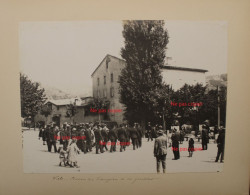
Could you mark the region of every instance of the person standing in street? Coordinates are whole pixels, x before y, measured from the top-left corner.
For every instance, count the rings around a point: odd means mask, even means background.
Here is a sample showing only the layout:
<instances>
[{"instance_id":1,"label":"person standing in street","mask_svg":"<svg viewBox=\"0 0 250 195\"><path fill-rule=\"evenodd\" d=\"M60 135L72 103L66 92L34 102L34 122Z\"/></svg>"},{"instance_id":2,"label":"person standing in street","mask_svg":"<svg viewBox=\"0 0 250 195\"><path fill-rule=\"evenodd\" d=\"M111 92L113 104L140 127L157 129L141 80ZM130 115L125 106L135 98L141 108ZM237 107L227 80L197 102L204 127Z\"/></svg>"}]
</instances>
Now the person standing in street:
<instances>
[{"instance_id":1,"label":"person standing in street","mask_svg":"<svg viewBox=\"0 0 250 195\"><path fill-rule=\"evenodd\" d=\"M166 171L166 163L167 147L167 138L164 134L163 130L159 130L158 133L159 136L155 139L154 148L154 156L156 157L157 167L157 173L160 173L160 164L162 164L163 172L164 174Z\"/></svg>"},{"instance_id":2,"label":"person standing in street","mask_svg":"<svg viewBox=\"0 0 250 195\"><path fill-rule=\"evenodd\" d=\"M192 157L194 149L194 142L193 138L190 138L189 141L188 149L189 155L189 157Z\"/></svg>"},{"instance_id":3,"label":"person standing in street","mask_svg":"<svg viewBox=\"0 0 250 195\"><path fill-rule=\"evenodd\" d=\"M220 162L223 162L224 158L224 153L225 137L225 128L223 127L220 131L217 141L217 145L218 149L217 156L215 162L219 162L218 161L220 157Z\"/></svg>"},{"instance_id":4,"label":"person standing in street","mask_svg":"<svg viewBox=\"0 0 250 195\"><path fill-rule=\"evenodd\" d=\"M206 127L204 124L202 127L202 150L207 150L207 136Z\"/></svg>"},{"instance_id":5,"label":"person standing in street","mask_svg":"<svg viewBox=\"0 0 250 195\"><path fill-rule=\"evenodd\" d=\"M153 141L152 132L152 128L150 122L148 122L147 129L146 130L148 138L148 142L151 138L151 141Z\"/></svg>"},{"instance_id":6,"label":"person standing in street","mask_svg":"<svg viewBox=\"0 0 250 195\"><path fill-rule=\"evenodd\" d=\"M179 145L179 141L178 136L176 132L176 129L174 129L171 139L172 141L172 148L174 155L174 159L172 160L176 160L180 159Z\"/></svg>"}]
</instances>

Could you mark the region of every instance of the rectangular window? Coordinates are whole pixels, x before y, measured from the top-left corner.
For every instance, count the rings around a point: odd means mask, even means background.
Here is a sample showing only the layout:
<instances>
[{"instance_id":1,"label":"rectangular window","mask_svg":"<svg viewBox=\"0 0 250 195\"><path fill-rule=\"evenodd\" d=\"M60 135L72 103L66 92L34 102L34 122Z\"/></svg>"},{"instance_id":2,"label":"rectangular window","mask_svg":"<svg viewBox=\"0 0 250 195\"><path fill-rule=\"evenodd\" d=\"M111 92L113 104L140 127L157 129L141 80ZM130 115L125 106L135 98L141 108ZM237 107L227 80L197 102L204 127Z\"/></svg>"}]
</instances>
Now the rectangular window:
<instances>
[{"instance_id":1,"label":"rectangular window","mask_svg":"<svg viewBox=\"0 0 250 195\"><path fill-rule=\"evenodd\" d=\"M113 97L114 97L114 88L112 86L110 89L110 96Z\"/></svg>"},{"instance_id":2,"label":"rectangular window","mask_svg":"<svg viewBox=\"0 0 250 195\"><path fill-rule=\"evenodd\" d=\"M113 82L113 73L111 73L111 82Z\"/></svg>"},{"instance_id":3,"label":"rectangular window","mask_svg":"<svg viewBox=\"0 0 250 195\"><path fill-rule=\"evenodd\" d=\"M104 76L104 86L106 83L106 76Z\"/></svg>"},{"instance_id":4,"label":"rectangular window","mask_svg":"<svg viewBox=\"0 0 250 195\"><path fill-rule=\"evenodd\" d=\"M100 79L98 77L97 79L98 87L100 83Z\"/></svg>"}]
</instances>

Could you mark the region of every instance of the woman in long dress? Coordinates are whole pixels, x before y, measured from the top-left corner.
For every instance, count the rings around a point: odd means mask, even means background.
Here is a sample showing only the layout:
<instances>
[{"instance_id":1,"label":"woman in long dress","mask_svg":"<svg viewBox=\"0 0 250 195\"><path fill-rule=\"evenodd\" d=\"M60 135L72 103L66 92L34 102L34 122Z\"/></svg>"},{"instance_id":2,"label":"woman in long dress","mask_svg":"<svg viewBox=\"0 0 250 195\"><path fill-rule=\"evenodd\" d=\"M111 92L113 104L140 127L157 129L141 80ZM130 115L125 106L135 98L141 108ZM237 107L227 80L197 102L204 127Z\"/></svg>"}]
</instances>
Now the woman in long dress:
<instances>
[{"instance_id":1,"label":"woman in long dress","mask_svg":"<svg viewBox=\"0 0 250 195\"><path fill-rule=\"evenodd\" d=\"M78 148L76 144L76 139L72 139L72 141L70 145L69 145L67 150L68 156L68 162L70 166L70 167L74 167L79 168L79 166L77 164L77 155L80 154L80 150Z\"/></svg>"}]
</instances>

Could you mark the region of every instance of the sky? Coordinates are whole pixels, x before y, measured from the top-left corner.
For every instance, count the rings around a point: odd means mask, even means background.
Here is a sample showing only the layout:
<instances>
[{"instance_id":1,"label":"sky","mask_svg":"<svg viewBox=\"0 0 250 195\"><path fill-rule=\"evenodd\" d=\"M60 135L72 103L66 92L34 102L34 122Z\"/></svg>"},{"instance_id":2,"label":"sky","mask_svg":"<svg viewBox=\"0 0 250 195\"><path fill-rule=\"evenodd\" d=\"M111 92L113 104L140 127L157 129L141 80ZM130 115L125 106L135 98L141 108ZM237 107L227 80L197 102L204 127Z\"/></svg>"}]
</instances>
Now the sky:
<instances>
[{"instance_id":1,"label":"sky","mask_svg":"<svg viewBox=\"0 0 250 195\"><path fill-rule=\"evenodd\" d=\"M120 51L124 43L124 39L122 35L122 21L76 21L72 22L22 22L19 26L19 50L20 68L21 72L27 75L32 81L39 82L44 86L54 87L66 92L77 95L82 94L92 95L92 85L91 74L100 63L104 57L108 54L121 58ZM222 21L211 22L207 21L202 22L182 21L165 21L165 26L169 35L169 43L167 46L166 56L173 58L168 60L168 64L174 66L205 69L209 71L206 75L213 75L227 73L227 23Z\"/></svg>"}]
</instances>

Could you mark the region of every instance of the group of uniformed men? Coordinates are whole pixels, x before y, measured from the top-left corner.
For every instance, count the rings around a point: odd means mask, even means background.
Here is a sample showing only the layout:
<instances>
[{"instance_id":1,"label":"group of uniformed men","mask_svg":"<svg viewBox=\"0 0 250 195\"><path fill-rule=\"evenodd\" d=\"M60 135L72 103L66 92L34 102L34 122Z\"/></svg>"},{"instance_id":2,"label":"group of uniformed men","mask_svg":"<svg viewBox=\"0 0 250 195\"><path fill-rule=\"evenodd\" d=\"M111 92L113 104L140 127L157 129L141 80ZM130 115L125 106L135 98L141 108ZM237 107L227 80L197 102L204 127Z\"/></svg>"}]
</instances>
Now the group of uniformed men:
<instances>
[{"instance_id":1,"label":"group of uniformed men","mask_svg":"<svg viewBox=\"0 0 250 195\"><path fill-rule=\"evenodd\" d=\"M116 152L116 145L120 145L120 152L126 151L126 146L129 146L131 144L130 140L132 141L133 149L134 150L142 146L142 138L145 133L137 122L133 126L129 126L125 124L122 124L118 127L114 126L109 129L106 124L93 123L91 122L89 123L82 123L73 125L73 124L64 123L61 129L53 123L49 125L40 128L39 137L43 139L43 144L47 146L50 153L54 146L54 152L57 152L57 140L62 146L67 148L69 144L70 139L74 138L77 140L76 143L79 149L84 153L91 152L94 145L96 149L96 154L101 153L108 150L107 145L110 145L110 152Z\"/></svg>"}]
</instances>

